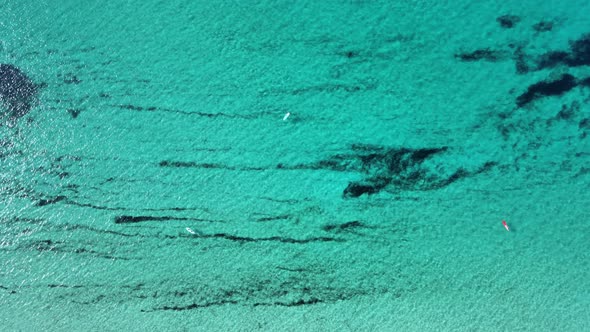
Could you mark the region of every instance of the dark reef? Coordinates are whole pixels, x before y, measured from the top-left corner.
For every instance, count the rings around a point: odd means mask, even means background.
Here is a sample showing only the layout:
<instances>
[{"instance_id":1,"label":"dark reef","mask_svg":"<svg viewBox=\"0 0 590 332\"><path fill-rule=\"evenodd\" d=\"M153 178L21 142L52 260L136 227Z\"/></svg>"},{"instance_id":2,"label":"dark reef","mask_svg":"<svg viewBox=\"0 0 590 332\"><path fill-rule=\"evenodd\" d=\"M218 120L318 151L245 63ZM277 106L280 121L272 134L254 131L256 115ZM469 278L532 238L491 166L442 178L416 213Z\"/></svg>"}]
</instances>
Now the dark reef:
<instances>
[{"instance_id":1,"label":"dark reef","mask_svg":"<svg viewBox=\"0 0 590 332\"><path fill-rule=\"evenodd\" d=\"M377 193L387 186L387 182L381 181L371 182L370 180L365 183L351 182L345 189L343 193L343 197L358 197L364 194L368 194L368 195Z\"/></svg>"},{"instance_id":2,"label":"dark reef","mask_svg":"<svg viewBox=\"0 0 590 332\"><path fill-rule=\"evenodd\" d=\"M504 56L503 52L497 50L493 50L489 48L483 48L485 49L480 49L470 52L464 52L455 54L455 57L465 62L480 61L480 60L493 61L491 62L502 60Z\"/></svg>"},{"instance_id":3,"label":"dark reef","mask_svg":"<svg viewBox=\"0 0 590 332\"><path fill-rule=\"evenodd\" d=\"M366 153L360 153L357 157L361 163L361 170L369 175L365 180L352 182L344 189L343 196L347 198L351 198L358 197L364 194L374 194L379 192L389 186L393 186L402 189L425 189L433 184L434 178L427 176L428 171L422 167L422 163L430 157L448 150L446 146L440 148L433 148L411 149L406 148L377 150Z\"/></svg>"},{"instance_id":4,"label":"dark reef","mask_svg":"<svg viewBox=\"0 0 590 332\"><path fill-rule=\"evenodd\" d=\"M515 50L513 56L514 62L515 60L516 72L519 74L524 74L528 72L529 72L531 65L529 59L526 55L522 46L518 46Z\"/></svg>"},{"instance_id":5,"label":"dark reef","mask_svg":"<svg viewBox=\"0 0 590 332\"><path fill-rule=\"evenodd\" d=\"M208 221L208 220L197 218L184 217L166 216L138 216L123 215L119 216L116 216L114 222L117 224L133 223L137 223L149 221L173 221L178 220L183 221L181 220L188 221Z\"/></svg>"},{"instance_id":6,"label":"dark reef","mask_svg":"<svg viewBox=\"0 0 590 332\"><path fill-rule=\"evenodd\" d=\"M510 43L505 46L513 50L512 58L515 62L517 74L525 74L531 71L536 71L559 66L573 67L590 66L590 33L584 33L577 39L569 41L569 49L565 50L547 50L546 52L536 55L527 55L524 48L527 43ZM461 61L467 62L480 61L492 61L490 62L502 61L510 59L508 55L509 50L493 49L489 47L485 47L467 52L459 52L454 54L455 58ZM505 28L512 28L520 21L519 17L511 15L505 15L497 18L501 26ZM541 21L531 27L538 33L551 31L554 25L552 21Z\"/></svg>"},{"instance_id":7,"label":"dark reef","mask_svg":"<svg viewBox=\"0 0 590 332\"><path fill-rule=\"evenodd\" d=\"M537 61L537 67L542 69L543 68L551 68L561 64L566 63L569 57L569 53L564 51L550 51L540 56Z\"/></svg>"},{"instance_id":8,"label":"dark reef","mask_svg":"<svg viewBox=\"0 0 590 332\"><path fill-rule=\"evenodd\" d=\"M44 206L56 203L67 199L67 197L62 195L58 195L58 196L52 198L46 199L42 199L37 202L37 206Z\"/></svg>"}]
</instances>

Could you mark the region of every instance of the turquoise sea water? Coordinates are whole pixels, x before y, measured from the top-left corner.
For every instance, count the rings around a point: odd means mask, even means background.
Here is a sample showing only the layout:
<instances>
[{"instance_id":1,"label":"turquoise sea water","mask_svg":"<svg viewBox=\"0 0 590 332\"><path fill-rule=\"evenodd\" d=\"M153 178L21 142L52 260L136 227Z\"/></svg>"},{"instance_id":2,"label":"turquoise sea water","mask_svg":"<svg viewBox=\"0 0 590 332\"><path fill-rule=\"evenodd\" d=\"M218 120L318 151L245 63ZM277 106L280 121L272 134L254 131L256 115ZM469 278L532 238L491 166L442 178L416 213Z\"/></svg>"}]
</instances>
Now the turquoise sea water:
<instances>
[{"instance_id":1,"label":"turquoise sea water","mask_svg":"<svg viewBox=\"0 0 590 332\"><path fill-rule=\"evenodd\" d=\"M0 90L2 122L0 133L0 324L5 331L590 331L590 192L590 23L588 2L489 1L440 3L417 1L81 1L1 1L0 7ZM25 81L37 86L25 97Z\"/></svg>"}]
</instances>

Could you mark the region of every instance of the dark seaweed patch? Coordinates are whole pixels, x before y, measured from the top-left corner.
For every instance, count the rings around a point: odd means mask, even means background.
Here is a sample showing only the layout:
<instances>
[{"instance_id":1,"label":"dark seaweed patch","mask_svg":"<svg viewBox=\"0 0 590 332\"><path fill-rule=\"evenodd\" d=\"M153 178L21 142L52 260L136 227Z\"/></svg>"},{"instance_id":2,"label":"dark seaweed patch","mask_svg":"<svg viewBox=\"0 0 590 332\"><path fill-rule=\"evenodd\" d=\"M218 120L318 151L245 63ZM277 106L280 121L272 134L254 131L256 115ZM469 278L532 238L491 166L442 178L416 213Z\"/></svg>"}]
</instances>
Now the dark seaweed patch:
<instances>
[{"instance_id":1,"label":"dark seaweed patch","mask_svg":"<svg viewBox=\"0 0 590 332\"><path fill-rule=\"evenodd\" d=\"M564 74L559 78L552 81L544 81L533 84L529 86L526 92L517 97L516 101L517 107L522 107L535 100L547 96L558 96L572 89L577 85L575 77L570 74Z\"/></svg>"},{"instance_id":2,"label":"dark seaweed patch","mask_svg":"<svg viewBox=\"0 0 590 332\"><path fill-rule=\"evenodd\" d=\"M519 16L513 15L503 15L499 17L496 20L500 25L503 28L512 28L521 20Z\"/></svg>"},{"instance_id":3,"label":"dark seaweed patch","mask_svg":"<svg viewBox=\"0 0 590 332\"><path fill-rule=\"evenodd\" d=\"M553 22L547 21L542 21L533 25L532 27L535 31L540 32L544 32L551 31L553 28Z\"/></svg>"},{"instance_id":4,"label":"dark seaweed patch","mask_svg":"<svg viewBox=\"0 0 590 332\"><path fill-rule=\"evenodd\" d=\"M484 48L470 52L464 52L455 54L455 57L463 61L468 62L484 60L493 62L498 61L504 58L504 52L499 51L488 48Z\"/></svg>"},{"instance_id":5,"label":"dark seaweed patch","mask_svg":"<svg viewBox=\"0 0 590 332\"><path fill-rule=\"evenodd\" d=\"M51 251L56 250L56 248L57 244L51 240L49 239L47 240L42 240L32 241L31 246L41 252L46 251Z\"/></svg>"},{"instance_id":6,"label":"dark seaweed patch","mask_svg":"<svg viewBox=\"0 0 590 332\"><path fill-rule=\"evenodd\" d=\"M39 206L43 206L57 203L66 199L68 198L65 196L60 195L49 199L42 199L39 201L38 201L36 205Z\"/></svg>"},{"instance_id":7,"label":"dark seaweed patch","mask_svg":"<svg viewBox=\"0 0 590 332\"><path fill-rule=\"evenodd\" d=\"M171 218L164 217L142 216L132 216L122 215L124 216L119 216L115 217L115 223L119 224L124 223L135 223L149 221L162 221L171 220Z\"/></svg>"},{"instance_id":8,"label":"dark seaweed patch","mask_svg":"<svg viewBox=\"0 0 590 332\"><path fill-rule=\"evenodd\" d=\"M446 147L439 148L430 148L412 149L404 148L383 150L378 149L371 153L360 154L356 157L361 161L360 170L365 173L370 174L367 178L361 181L350 182L343 192L343 196L349 198L358 197L365 194L374 194L379 192L385 188L392 185L401 188L412 188L417 189L421 187L425 189L434 183L424 185L428 176L426 170L421 169L421 165L428 159L437 154L446 151ZM355 162L348 162L349 165L358 167Z\"/></svg>"},{"instance_id":9,"label":"dark seaweed patch","mask_svg":"<svg viewBox=\"0 0 590 332\"><path fill-rule=\"evenodd\" d=\"M146 110L146 108L139 106L137 106L129 104L125 104L123 105L119 105L119 108L124 109L132 110L137 111L141 111Z\"/></svg>"},{"instance_id":10,"label":"dark seaweed patch","mask_svg":"<svg viewBox=\"0 0 590 332\"><path fill-rule=\"evenodd\" d=\"M579 122L579 126L578 124L579 129L590 129L590 118L584 118Z\"/></svg>"},{"instance_id":11,"label":"dark seaweed patch","mask_svg":"<svg viewBox=\"0 0 590 332\"><path fill-rule=\"evenodd\" d=\"M194 168L217 169L233 170L248 171L261 171L267 169L262 167L239 167L241 168L219 164L209 163L183 162L181 161L162 161L157 164L161 167L184 168Z\"/></svg>"},{"instance_id":12,"label":"dark seaweed patch","mask_svg":"<svg viewBox=\"0 0 590 332\"><path fill-rule=\"evenodd\" d=\"M581 80L577 83L581 86L588 87L590 87L590 77L587 77L587 78Z\"/></svg>"},{"instance_id":13,"label":"dark seaweed patch","mask_svg":"<svg viewBox=\"0 0 590 332\"><path fill-rule=\"evenodd\" d=\"M207 302L202 304L193 303L189 305L185 306L166 306L159 308L153 309L153 311L159 310L166 311L170 310L173 311L182 311L196 309L205 308L213 306L219 306L229 304L236 304L239 302L231 300L233 301L230 301ZM141 310L142 312L146 312L146 310Z\"/></svg>"},{"instance_id":14,"label":"dark seaweed patch","mask_svg":"<svg viewBox=\"0 0 590 332\"><path fill-rule=\"evenodd\" d=\"M351 58L358 57L360 53L357 51L345 51L343 55L347 58Z\"/></svg>"},{"instance_id":15,"label":"dark seaweed patch","mask_svg":"<svg viewBox=\"0 0 590 332\"><path fill-rule=\"evenodd\" d=\"M570 43L571 54L567 62L569 66L575 66L590 65L590 34L585 34L580 38Z\"/></svg>"},{"instance_id":16,"label":"dark seaweed patch","mask_svg":"<svg viewBox=\"0 0 590 332\"><path fill-rule=\"evenodd\" d=\"M570 120L574 118L575 114L579 112L580 108L580 106L578 102L574 102L569 106L564 104L561 109L557 114L555 118L558 120Z\"/></svg>"},{"instance_id":17,"label":"dark seaweed patch","mask_svg":"<svg viewBox=\"0 0 590 332\"><path fill-rule=\"evenodd\" d=\"M354 221L346 222L342 224L329 224L322 227L323 231L336 231L347 230L351 229L364 227L363 223L357 220Z\"/></svg>"},{"instance_id":18,"label":"dark seaweed patch","mask_svg":"<svg viewBox=\"0 0 590 332\"><path fill-rule=\"evenodd\" d=\"M77 118L81 111L80 109L68 109L67 111L72 117L73 118Z\"/></svg>"},{"instance_id":19,"label":"dark seaweed patch","mask_svg":"<svg viewBox=\"0 0 590 332\"><path fill-rule=\"evenodd\" d=\"M440 184L441 187L444 186L448 185L456 181L466 177L470 175L471 174L464 169L458 169L458 170Z\"/></svg>"},{"instance_id":20,"label":"dark seaweed patch","mask_svg":"<svg viewBox=\"0 0 590 332\"><path fill-rule=\"evenodd\" d=\"M560 65L566 65L572 67L574 67L590 65L590 34L585 34L576 40L570 41L570 51L550 51L540 56L537 60L537 69L551 68Z\"/></svg>"},{"instance_id":21,"label":"dark seaweed patch","mask_svg":"<svg viewBox=\"0 0 590 332\"><path fill-rule=\"evenodd\" d=\"M262 222L278 220L281 220L288 219L292 216L288 215L278 215L280 216L267 217L263 217L256 219L257 221Z\"/></svg>"},{"instance_id":22,"label":"dark seaweed patch","mask_svg":"<svg viewBox=\"0 0 590 332\"><path fill-rule=\"evenodd\" d=\"M217 234L201 235L197 237L202 238L220 238L232 241L239 242L277 242L295 244L303 244L315 242L344 242L344 240L336 238L328 237L317 237L302 239L287 238L276 236L272 237L260 238L242 237L224 233L215 233Z\"/></svg>"},{"instance_id":23,"label":"dark seaweed patch","mask_svg":"<svg viewBox=\"0 0 590 332\"><path fill-rule=\"evenodd\" d=\"M568 52L562 51L550 51L540 56L537 62L537 68L549 68L554 67L560 64L567 62L570 55Z\"/></svg>"},{"instance_id":24,"label":"dark seaweed patch","mask_svg":"<svg viewBox=\"0 0 590 332\"><path fill-rule=\"evenodd\" d=\"M343 192L343 198L355 198L366 194L370 195L378 193L385 189L408 190L428 190L437 189L449 184L465 176L475 175L479 171L452 171L440 165L440 158L436 157L449 149L447 147L425 148L414 149L408 148L391 148L363 145L352 145L353 152L348 154L337 154L311 164L302 164L291 166L281 165L280 169L328 169L333 171L352 172L360 172L366 176L363 180L349 182ZM432 166L427 160L434 160Z\"/></svg>"},{"instance_id":25,"label":"dark seaweed patch","mask_svg":"<svg viewBox=\"0 0 590 332\"><path fill-rule=\"evenodd\" d=\"M347 187L344 189L343 196L346 197L359 197L362 195L367 194L369 195L377 193L387 186L388 182L382 181L374 183L368 182L363 183L357 182L353 182L349 183Z\"/></svg>"},{"instance_id":26,"label":"dark seaweed patch","mask_svg":"<svg viewBox=\"0 0 590 332\"><path fill-rule=\"evenodd\" d=\"M204 219L194 218L183 217L165 216L135 216L123 215L121 216L116 216L114 222L117 224L132 223L136 223L150 221L170 221L177 220L198 221L208 221Z\"/></svg>"},{"instance_id":27,"label":"dark seaweed patch","mask_svg":"<svg viewBox=\"0 0 590 332\"><path fill-rule=\"evenodd\" d=\"M528 72L529 71L531 66L528 62L529 62L524 51L523 47L519 46L520 47L517 47L514 53L514 59L516 68L516 72L519 74L524 74Z\"/></svg>"},{"instance_id":28,"label":"dark seaweed patch","mask_svg":"<svg viewBox=\"0 0 590 332\"><path fill-rule=\"evenodd\" d=\"M209 163L184 162L178 161L161 161L159 164L160 167L165 167L186 168L210 168L208 169L217 168L227 168L222 165Z\"/></svg>"},{"instance_id":29,"label":"dark seaweed patch","mask_svg":"<svg viewBox=\"0 0 590 332\"><path fill-rule=\"evenodd\" d=\"M311 298L309 299L301 299L296 301L288 302L283 302L263 303L254 303L253 306L276 306L293 307L298 306L311 305L325 302L317 298Z\"/></svg>"},{"instance_id":30,"label":"dark seaweed patch","mask_svg":"<svg viewBox=\"0 0 590 332\"><path fill-rule=\"evenodd\" d=\"M65 80L63 80L65 84L80 84L82 81L75 75L68 75L68 76L63 79Z\"/></svg>"},{"instance_id":31,"label":"dark seaweed patch","mask_svg":"<svg viewBox=\"0 0 590 332\"><path fill-rule=\"evenodd\" d=\"M412 163L421 163L426 159L436 154L447 150L447 147L443 147L441 148L423 148L412 151L411 155L410 156Z\"/></svg>"}]
</instances>

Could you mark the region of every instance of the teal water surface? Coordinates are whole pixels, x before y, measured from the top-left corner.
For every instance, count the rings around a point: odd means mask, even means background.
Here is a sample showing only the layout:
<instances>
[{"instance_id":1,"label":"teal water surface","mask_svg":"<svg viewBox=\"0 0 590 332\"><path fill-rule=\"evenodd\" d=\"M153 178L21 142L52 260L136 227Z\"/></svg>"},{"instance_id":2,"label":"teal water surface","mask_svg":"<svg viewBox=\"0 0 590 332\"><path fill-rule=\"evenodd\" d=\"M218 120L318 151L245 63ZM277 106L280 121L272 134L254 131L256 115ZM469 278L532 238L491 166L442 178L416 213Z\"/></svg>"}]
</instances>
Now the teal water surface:
<instances>
[{"instance_id":1,"label":"teal water surface","mask_svg":"<svg viewBox=\"0 0 590 332\"><path fill-rule=\"evenodd\" d=\"M590 331L589 211L590 155L590 5L586 2L500 2L492 1L439 3L416 1L114 1L6 1L0 4L0 86L2 125L0 129L0 325L9 331Z\"/></svg>"}]
</instances>

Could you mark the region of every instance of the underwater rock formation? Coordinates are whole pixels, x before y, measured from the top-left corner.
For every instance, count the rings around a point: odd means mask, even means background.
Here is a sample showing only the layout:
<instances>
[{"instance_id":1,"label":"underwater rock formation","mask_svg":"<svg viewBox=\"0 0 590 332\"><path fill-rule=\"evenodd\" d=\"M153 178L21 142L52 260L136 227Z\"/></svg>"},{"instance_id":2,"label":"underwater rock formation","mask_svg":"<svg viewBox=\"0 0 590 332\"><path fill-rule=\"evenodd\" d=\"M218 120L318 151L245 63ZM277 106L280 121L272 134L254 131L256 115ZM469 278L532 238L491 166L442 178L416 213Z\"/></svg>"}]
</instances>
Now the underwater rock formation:
<instances>
[{"instance_id":1,"label":"underwater rock formation","mask_svg":"<svg viewBox=\"0 0 590 332\"><path fill-rule=\"evenodd\" d=\"M0 102L2 105L2 109L0 112L2 118L8 116L12 121L23 116L29 112L36 100L37 94L37 85L25 74L21 70L15 66L10 64L0 64Z\"/></svg>"}]
</instances>

